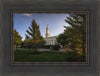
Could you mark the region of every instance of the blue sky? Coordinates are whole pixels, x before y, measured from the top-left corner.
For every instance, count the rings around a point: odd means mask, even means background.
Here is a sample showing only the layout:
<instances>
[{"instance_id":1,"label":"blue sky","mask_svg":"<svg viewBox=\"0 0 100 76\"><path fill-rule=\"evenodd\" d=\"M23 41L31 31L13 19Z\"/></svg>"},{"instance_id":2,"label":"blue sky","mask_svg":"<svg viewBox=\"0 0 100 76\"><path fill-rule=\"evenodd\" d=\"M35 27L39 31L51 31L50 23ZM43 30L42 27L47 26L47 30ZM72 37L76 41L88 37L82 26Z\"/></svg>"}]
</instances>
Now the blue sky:
<instances>
[{"instance_id":1,"label":"blue sky","mask_svg":"<svg viewBox=\"0 0 100 76\"><path fill-rule=\"evenodd\" d=\"M27 34L26 30L28 30L28 27L31 26L31 23L33 19L35 19L37 24L39 25L41 34L44 38L45 37L47 24L48 24L50 36L54 36L59 35L59 34L64 32L64 26L68 26L70 25L66 23L65 20L68 15L69 14L61 14L63 13L59 14L51 14L47 13L49 14L45 13L14 13L14 29L16 29L22 37L22 41L23 40L25 39L25 34Z\"/></svg>"}]
</instances>

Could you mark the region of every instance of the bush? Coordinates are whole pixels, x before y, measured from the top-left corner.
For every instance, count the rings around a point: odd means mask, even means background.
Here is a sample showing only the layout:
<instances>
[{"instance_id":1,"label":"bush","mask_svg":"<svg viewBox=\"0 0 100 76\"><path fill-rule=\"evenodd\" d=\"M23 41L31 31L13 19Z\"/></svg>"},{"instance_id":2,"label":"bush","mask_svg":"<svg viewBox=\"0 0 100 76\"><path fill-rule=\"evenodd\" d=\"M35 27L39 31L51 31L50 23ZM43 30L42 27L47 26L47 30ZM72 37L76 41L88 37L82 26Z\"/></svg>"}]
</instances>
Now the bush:
<instances>
[{"instance_id":1,"label":"bush","mask_svg":"<svg viewBox=\"0 0 100 76\"><path fill-rule=\"evenodd\" d=\"M50 46L50 50L53 50L53 48L54 47Z\"/></svg>"},{"instance_id":2,"label":"bush","mask_svg":"<svg viewBox=\"0 0 100 76\"><path fill-rule=\"evenodd\" d=\"M59 50L60 49L60 45L54 45L53 48L55 50Z\"/></svg>"},{"instance_id":3,"label":"bush","mask_svg":"<svg viewBox=\"0 0 100 76\"><path fill-rule=\"evenodd\" d=\"M50 50L59 50L60 49L60 45L52 45L51 47L50 45Z\"/></svg>"},{"instance_id":4,"label":"bush","mask_svg":"<svg viewBox=\"0 0 100 76\"><path fill-rule=\"evenodd\" d=\"M46 49L50 49L51 45L44 45L45 50Z\"/></svg>"}]
</instances>

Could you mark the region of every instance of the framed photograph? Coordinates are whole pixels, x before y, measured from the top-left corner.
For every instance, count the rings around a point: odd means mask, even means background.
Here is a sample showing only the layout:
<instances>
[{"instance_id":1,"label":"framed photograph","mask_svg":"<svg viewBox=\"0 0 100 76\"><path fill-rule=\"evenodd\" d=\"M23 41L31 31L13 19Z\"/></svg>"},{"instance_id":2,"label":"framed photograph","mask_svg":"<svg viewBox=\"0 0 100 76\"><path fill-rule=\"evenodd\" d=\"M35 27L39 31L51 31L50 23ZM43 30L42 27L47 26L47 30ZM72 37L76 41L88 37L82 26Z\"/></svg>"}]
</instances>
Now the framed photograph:
<instances>
[{"instance_id":1,"label":"framed photograph","mask_svg":"<svg viewBox=\"0 0 100 76\"><path fill-rule=\"evenodd\" d=\"M89 11L51 11L53 12L47 11L11 11L11 15L12 31L13 32L12 37L12 43L13 47L12 52L12 64L24 64L29 64L29 65L33 63L34 64L45 64L59 65L57 64L68 65L66 64L70 65L83 64L81 65L87 64L87 66L89 61L88 57L89 57L87 48L89 45L89 33L88 35L89 27L88 29L89 23Z\"/></svg>"},{"instance_id":2,"label":"framed photograph","mask_svg":"<svg viewBox=\"0 0 100 76\"><path fill-rule=\"evenodd\" d=\"M31 0L1 0L0 3L0 55L0 76L99 76L100 74L100 57L100 51L99 53L100 46L100 42L99 29L100 31L99 24L100 16L100 11L99 7L100 3L99 1L94 1L86 0L88 1L78 0L79 1L73 0L69 1L63 0L49 0L35 0L37 1Z\"/></svg>"}]
</instances>

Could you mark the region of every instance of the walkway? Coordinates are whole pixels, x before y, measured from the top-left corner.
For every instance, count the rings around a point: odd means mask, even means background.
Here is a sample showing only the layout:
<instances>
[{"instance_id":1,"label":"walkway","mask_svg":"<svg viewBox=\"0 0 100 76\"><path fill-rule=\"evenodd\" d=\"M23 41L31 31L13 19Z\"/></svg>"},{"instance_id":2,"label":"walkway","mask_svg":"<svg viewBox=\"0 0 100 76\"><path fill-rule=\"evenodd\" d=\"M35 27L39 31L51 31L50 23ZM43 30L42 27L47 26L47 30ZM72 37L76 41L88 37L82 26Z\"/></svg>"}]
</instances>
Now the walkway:
<instances>
[{"instance_id":1,"label":"walkway","mask_svg":"<svg viewBox=\"0 0 100 76\"><path fill-rule=\"evenodd\" d=\"M58 52L66 52L66 50L65 49L61 49L58 51L59 50L55 50L45 49L37 49L40 51L47 51ZM16 48L19 50L31 50L33 49L29 49L21 48Z\"/></svg>"}]
</instances>

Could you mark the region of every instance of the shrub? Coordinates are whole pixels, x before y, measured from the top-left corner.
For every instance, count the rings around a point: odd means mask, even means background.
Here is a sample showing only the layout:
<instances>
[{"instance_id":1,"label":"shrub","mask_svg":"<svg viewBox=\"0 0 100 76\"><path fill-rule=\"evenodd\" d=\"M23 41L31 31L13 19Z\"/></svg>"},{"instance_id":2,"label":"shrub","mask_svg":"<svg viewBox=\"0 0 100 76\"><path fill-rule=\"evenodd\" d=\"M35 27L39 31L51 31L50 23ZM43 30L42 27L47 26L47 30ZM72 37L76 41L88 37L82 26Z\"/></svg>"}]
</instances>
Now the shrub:
<instances>
[{"instance_id":1,"label":"shrub","mask_svg":"<svg viewBox=\"0 0 100 76\"><path fill-rule=\"evenodd\" d=\"M52 45L52 47L51 45L49 49L52 50L59 50L60 49L60 45Z\"/></svg>"},{"instance_id":2,"label":"shrub","mask_svg":"<svg viewBox=\"0 0 100 76\"><path fill-rule=\"evenodd\" d=\"M44 45L45 50L46 49L50 49L51 45Z\"/></svg>"},{"instance_id":3,"label":"shrub","mask_svg":"<svg viewBox=\"0 0 100 76\"><path fill-rule=\"evenodd\" d=\"M55 50L59 50L60 49L60 45L54 45L53 48Z\"/></svg>"},{"instance_id":4,"label":"shrub","mask_svg":"<svg viewBox=\"0 0 100 76\"><path fill-rule=\"evenodd\" d=\"M53 48L54 47L50 46L50 50L53 50Z\"/></svg>"}]
</instances>

